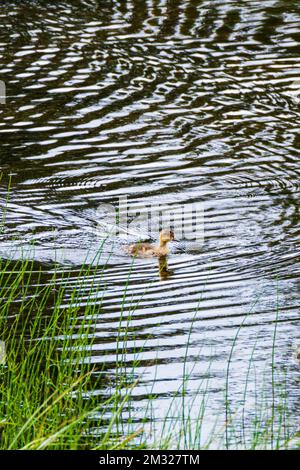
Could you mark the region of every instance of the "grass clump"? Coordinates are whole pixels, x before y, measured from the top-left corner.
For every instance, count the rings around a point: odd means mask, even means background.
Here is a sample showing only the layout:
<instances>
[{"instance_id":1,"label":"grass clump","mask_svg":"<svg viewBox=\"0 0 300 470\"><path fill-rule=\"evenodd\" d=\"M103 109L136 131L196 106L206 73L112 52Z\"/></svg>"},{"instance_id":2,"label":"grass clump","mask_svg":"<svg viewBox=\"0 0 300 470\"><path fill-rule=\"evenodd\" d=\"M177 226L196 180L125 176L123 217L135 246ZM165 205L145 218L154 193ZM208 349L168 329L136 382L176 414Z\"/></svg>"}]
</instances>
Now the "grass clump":
<instances>
[{"instance_id":1,"label":"grass clump","mask_svg":"<svg viewBox=\"0 0 300 470\"><path fill-rule=\"evenodd\" d=\"M0 367L0 449L73 449L98 448L102 449L121 448L131 440L131 436L116 435L113 430L130 395L131 389L127 387L126 392L117 387L112 395L105 394L108 379L104 370L92 366L89 359L93 344L94 316L100 313L101 305L87 301L83 308L80 304L80 287L78 283L66 291L71 273L64 273L54 270L45 280L45 272L28 260L19 262L2 262L0 277L0 338L5 344L6 356ZM91 276L91 268L87 268L80 277ZM94 390L102 390L103 394L93 394Z\"/></svg>"}]
</instances>

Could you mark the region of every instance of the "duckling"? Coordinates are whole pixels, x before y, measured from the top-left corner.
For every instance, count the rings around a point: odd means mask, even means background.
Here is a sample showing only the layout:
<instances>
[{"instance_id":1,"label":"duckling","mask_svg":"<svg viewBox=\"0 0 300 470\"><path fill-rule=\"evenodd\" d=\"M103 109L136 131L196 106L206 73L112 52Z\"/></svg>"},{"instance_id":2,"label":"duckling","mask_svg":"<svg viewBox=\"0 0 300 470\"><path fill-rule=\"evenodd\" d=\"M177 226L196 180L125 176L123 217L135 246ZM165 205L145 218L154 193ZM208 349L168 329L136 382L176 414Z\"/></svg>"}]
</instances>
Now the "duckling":
<instances>
[{"instance_id":1,"label":"duckling","mask_svg":"<svg viewBox=\"0 0 300 470\"><path fill-rule=\"evenodd\" d=\"M131 245L127 247L127 252L133 256L148 257L156 256L157 257L161 257L166 256L169 252L168 243L172 240L174 240L174 235L173 231L164 229L160 233L159 240L159 244L155 245L148 243L139 243Z\"/></svg>"}]
</instances>

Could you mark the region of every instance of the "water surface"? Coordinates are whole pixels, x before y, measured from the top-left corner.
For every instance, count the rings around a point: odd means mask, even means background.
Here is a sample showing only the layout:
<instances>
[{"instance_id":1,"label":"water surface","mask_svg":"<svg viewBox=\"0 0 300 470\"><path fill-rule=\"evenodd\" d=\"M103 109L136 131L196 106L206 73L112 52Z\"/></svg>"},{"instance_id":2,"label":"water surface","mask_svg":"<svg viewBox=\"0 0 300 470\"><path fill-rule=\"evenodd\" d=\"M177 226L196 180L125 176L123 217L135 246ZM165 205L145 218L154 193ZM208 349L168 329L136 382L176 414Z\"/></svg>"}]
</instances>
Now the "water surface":
<instances>
[{"instance_id":1,"label":"water surface","mask_svg":"<svg viewBox=\"0 0 300 470\"><path fill-rule=\"evenodd\" d=\"M138 372L140 381L135 391L137 416L143 414L143 403L149 390L156 394L156 420L163 418L173 394L181 385L185 359L191 375L187 389L190 398L205 380L210 397L207 406L206 429L223 409L227 362L237 329L244 322L232 360L230 372L230 400L237 408L243 397L247 368L253 347L256 377L269 376L274 323L278 318L276 368L287 376L288 401L295 418L299 413L299 367L293 360L293 346L299 343L299 182L300 52L299 43L300 7L297 1L234 1L154 0L49 2L37 1L2 1L0 16L0 79L6 83L6 105L0 104L0 135L1 205L5 219L0 241L2 257L20 257L24 249L34 243L34 258L50 267L55 260L75 271L87 258L90 262L103 242L95 229L99 220L98 205L105 203L117 206L119 196L127 196L132 209L151 204L163 205L200 203L204 206L205 238L202 248L192 250L188 240L175 240L169 260L170 273L167 279L160 279L156 259L137 260L132 269L132 260L124 253L122 237L110 238L104 247L105 276L99 262L99 284L105 291L92 357L95 363L107 361L109 374L114 375L114 362L120 317L120 302L130 273L124 319L131 315L127 344L127 361L131 361L135 350L144 347ZM90 290L90 280L85 278L82 289ZM193 405L199 410L201 394ZM95 302L102 303L95 292Z\"/></svg>"}]
</instances>

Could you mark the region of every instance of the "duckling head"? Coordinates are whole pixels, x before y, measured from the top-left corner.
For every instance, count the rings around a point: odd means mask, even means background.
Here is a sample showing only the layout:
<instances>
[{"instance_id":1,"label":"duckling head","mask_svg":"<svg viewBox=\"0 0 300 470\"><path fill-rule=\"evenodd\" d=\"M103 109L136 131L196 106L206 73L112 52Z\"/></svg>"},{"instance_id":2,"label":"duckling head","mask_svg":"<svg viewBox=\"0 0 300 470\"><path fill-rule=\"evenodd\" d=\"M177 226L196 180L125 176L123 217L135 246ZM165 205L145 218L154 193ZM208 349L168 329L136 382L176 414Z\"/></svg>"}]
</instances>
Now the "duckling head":
<instances>
[{"instance_id":1,"label":"duckling head","mask_svg":"<svg viewBox=\"0 0 300 470\"><path fill-rule=\"evenodd\" d=\"M161 245L165 245L166 244L172 240L174 240L174 231L165 229L160 232L160 243Z\"/></svg>"}]
</instances>

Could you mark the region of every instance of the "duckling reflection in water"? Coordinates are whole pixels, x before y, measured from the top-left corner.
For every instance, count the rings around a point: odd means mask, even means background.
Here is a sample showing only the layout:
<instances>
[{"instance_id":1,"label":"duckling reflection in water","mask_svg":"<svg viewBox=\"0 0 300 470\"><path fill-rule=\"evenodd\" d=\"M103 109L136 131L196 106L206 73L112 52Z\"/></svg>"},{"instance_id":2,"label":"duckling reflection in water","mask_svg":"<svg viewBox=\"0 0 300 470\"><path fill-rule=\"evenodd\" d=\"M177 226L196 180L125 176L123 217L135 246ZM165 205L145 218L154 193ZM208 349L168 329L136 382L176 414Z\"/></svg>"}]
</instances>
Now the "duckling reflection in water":
<instances>
[{"instance_id":1,"label":"duckling reflection in water","mask_svg":"<svg viewBox=\"0 0 300 470\"><path fill-rule=\"evenodd\" d=\"M173 231L169 230L161 230L159 238L159 244L155 245L148 243L142 243L142 242L135 244L127 246L127 252L133 256L144 257L165 257L169 253L169 249L168 244L171 240L174 240L174 235Z\"/></svg>"},{"instance_id":2,"label":"duckling reflection in water","mask_svg":"<svg viewBox=\"0 0 300 470\"><path fill-rule=\"evenodd\" d=\"M158 265L160 278L162 280L166 280L171 277L171 276L173 273L173 271L168 268L167 256L162 256L158 258L159 262L159 267Z\"/></svg>"},{"instance_id":3,"label":"duckling reflection in water","mask_svg":"<svg viewBox=\"0 0 300 470\"><path fill-rule=\"evenodd\" d=\"M158 257L158 264L160 279L165 280L169 278L172 273L168 268L167 257L169 250L168 243L174 239L174 235L173 231L169 230L161 230L159 240L159 245L155 245L148 243L139 243L128 246L126 250L131 255L139 257Z\"/></svg>"}]
</instances>

